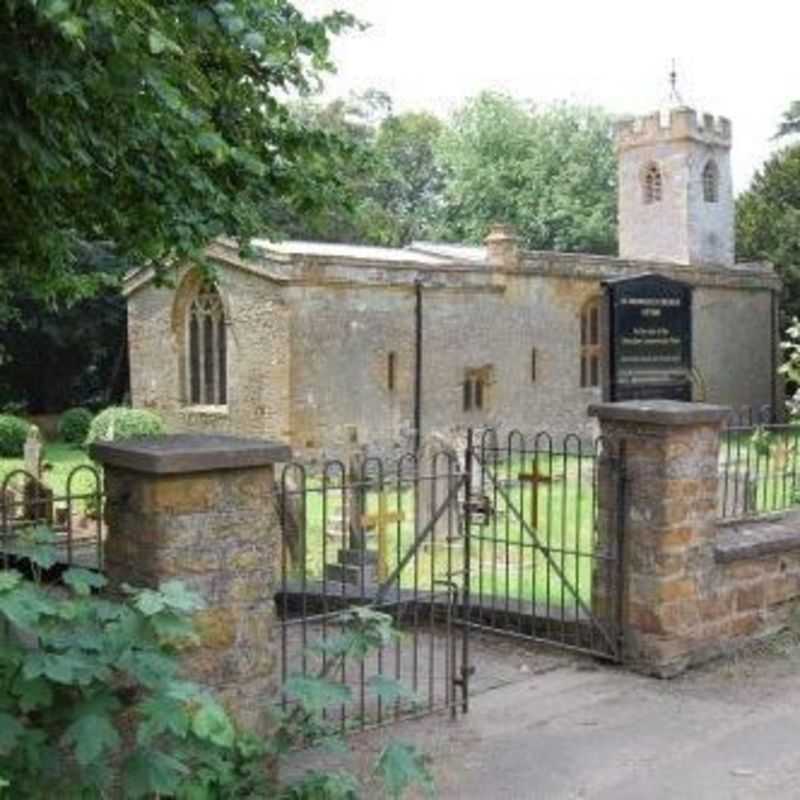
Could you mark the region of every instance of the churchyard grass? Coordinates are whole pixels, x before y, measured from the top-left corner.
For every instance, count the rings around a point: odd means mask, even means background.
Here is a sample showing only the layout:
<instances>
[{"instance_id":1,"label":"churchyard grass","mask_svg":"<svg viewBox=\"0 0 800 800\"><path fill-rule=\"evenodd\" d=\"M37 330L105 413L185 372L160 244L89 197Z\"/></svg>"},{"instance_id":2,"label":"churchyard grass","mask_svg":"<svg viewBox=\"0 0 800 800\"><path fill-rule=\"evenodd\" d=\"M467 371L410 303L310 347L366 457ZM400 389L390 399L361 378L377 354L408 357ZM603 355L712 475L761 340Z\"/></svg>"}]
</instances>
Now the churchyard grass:
<instances>
[{"instance_id":1,"label":"churchyard grass","mask_svg":"<svg viewBox=\"0 0 800 800\"><path fill-rule=\"evenodd\" d=\"M538 524L535 528L538 545L520 522L520 515L529 527L532 513L532 489L523 482L506 490L508 500L487 487L495 511L485 524L473 523L470 549L473 593L473 601L483 601L512 610L522 604L550 605L552 609L575 608L577 598L588 605L591 598L591 577L594 536L594 483L576 458L559 456L552 469L540 468L560 476L559 480L538 488ZM334 563L342 541L340 536L323 538L323 532L340 523L342 516L342 494L330 489L323 504L320 479L308 479L306 499L306 579L322 581L325 563ZM396 590L442 591L441 582L451 573L456 584L463 585L464 543L460 533L449 548L443 538L432 545L428 536L390 589L387 598ZM389 575L414 545L414 490L406 484L400 487L386 479L387 512L404 514L404 521L389 524L387 566ZM378 493L370 490L367 495L367 513L374 514L378 509ZM515 475L524 469L513 461L502 466L502 474ZM376 548L374 533L367 547ZM454 519L452 529L455 534L458 528ZM290 575L299 578L299 569Z\"/></svg>"},{"instance_id":2,"label":"churchyard grass","mask_svg":"<svg viewBox=\"0 0 800 800\"><path fill-rule=\"evenodd\" d=\"M53 491L57 498L66 495L66 485L69 474L77 467L83 465L93 465L86 450L71 444L56 441L44 444L44 463L51 465L45 472L43 477L44 481ZM90 473L82 470L74 477L72 489L73 493L80 494L90 492L94 487L94 481ZM24 468L24 462L22 458L13 459L3 458L0 461L0 482L4 481L6 476L12 472Z\"/></svg>"}]
</instances>

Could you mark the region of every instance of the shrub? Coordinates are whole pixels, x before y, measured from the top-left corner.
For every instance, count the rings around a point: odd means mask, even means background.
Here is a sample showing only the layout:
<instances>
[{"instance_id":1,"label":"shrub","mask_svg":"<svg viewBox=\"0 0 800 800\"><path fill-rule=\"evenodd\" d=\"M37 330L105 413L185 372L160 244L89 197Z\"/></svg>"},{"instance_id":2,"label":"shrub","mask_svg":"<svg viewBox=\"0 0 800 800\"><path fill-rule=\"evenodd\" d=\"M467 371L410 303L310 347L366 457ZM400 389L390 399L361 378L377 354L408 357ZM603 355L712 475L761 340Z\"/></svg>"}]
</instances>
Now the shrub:
<instances>
[{"instance_id":1,"label":"shrub","mask_svg":"<svg viewBox=\"0 0 800 800\"><path fill-rule=\"evenodd\" d=\"M279 798L301 800L362 797L358 780L345 772L308 770L284 780L264 768L300 743L332 743L326 728L325 707L349 696L350 689L333 680L341 665L388 646L393 635L390 616L365 609L352 609L342 615L343 635L326 643L326 659L317 677L297 677L285 687L295 701L286 711L273 713L273 733L260 739L238 727L204 686L183 679L178 653L197 641L190 615L202 606L202 599L174 580L152 590L123 587L126 595L102 596L106 580L101 574L73 567L62 574L63 591L51 592L41 578L57 559L54 534L42 528L23 533L13 552L29 562L34 581L13 569L0 570L0 625L5 634L0 652L0 796L34 800L123 797L127 800L156 797L184 800L233 800L237 798ZM431 797L434 787L424 756L408 745L393 741L382 752L374 769L387 795L397 800L415 785ZM383 680L386 703L399 695L389 679Z\"/></svg>"},{"instance_id":2,"label":"shrub","mask_svg":"<svg viewBox=\"0 0 800 800\"><path fill-rule=\"evenodd\" d=\"M29 423L17 416L7 415L0 415L0 457L15 458L22 457L24 453L24 447L29 427Z\"/></svg>"},{"instance_id":3,"label":"shrub","mask_svg":"<svg viewBox=\"0 0 800 800\"><path fill-rule=\"evenodd\" d=\"M165 430L164 424L161 418L153 412L139 409L133 409L125 407L110 407L101 412L92 420L86 440L87 444L97 441L113 441L161 435Z\"/></svg>"},{"instance_id":4,"label":"shrub","mask_svg":"<svg viewBox=\"0 0 800 800\"><path fill-rule=\"evenodd\" d=\"M73 444L81 444L86 440L93 417L93 415L87 409L78 407L69 409L61 415L58 426L59 433L61 437L65 442Z\"/></svg>"}]
</instances>

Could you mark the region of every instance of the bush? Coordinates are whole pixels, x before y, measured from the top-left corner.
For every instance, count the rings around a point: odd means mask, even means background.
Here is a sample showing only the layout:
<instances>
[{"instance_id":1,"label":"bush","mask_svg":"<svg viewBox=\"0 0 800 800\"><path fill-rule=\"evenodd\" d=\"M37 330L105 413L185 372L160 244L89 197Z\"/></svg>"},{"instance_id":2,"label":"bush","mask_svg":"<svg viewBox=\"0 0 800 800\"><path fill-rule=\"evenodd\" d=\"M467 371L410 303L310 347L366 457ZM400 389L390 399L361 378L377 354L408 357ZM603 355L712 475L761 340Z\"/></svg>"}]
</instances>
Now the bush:
<instances>
[{"instance_id":1,"label":"bush","mask_svg":"<svg viewBox=\"0 0 800 800\"><path fill-rule=\"evenodd\" d=\"M17 416L7 415L0 415L0 457L13 458L23 457L24 452L24 447L29 427L29 423Z\"/></svg>"},{"instance_id":2,"label":"bush","mask_svg":"<svg viewBox=\"0 0 800 800\"><path fill-rule=\"evenodd\" d=\"M92 420L86 440L87 444L98 441L114 441L126 439L141 438L160 435L165 432L165 427L161 418L153 412L125 407L110 407L101 412Z\"/></svg>"},{"instance_id":3,"label":"bush","mask_svg":"<svg viewBox=\"0 0 800 800\"><path fill-rule=\"evenodd\" d=\"M328 640L319 675L298 677L285 684L294 702L284 711L272 711L272 734L261 738L238 727L206 687L184 680L179 652L197 641L190 616L204 605L201 598L176 581L165 582L157 589L131 589L104 596L105 576L73 566L62 574L63 590L53 593L41 580L58 559L53 532L39 529L22 533L13 552L29 564L33 581L14 569L0 569L0 624L4 633L0 655L0 797L33 800L121 797L131 800L163 796L180 800L233 800L237 798L279 798L301 800L363 797L358 779L344 771L304 771L286 779L264 768L267 762L276 763L298 744L337 745L338 724L325 717L325 709L335 701L350 698L350 688L334 681L345 661L352 662L388 646L394 637L390 616L359 607L341 614L342 637ZM435 787L423 755L403 742L389 742L374 767L387 797L398 800L415 786L431 798ZM400 688L386 677L376 689L387 703L397 699Z\"/></svg>"},{"instance_id":4,"label":"bush","mask_svg":"<svg viewBox=\"0 0 800 800\"><path fill-rule=\"evenodd\" d=\"M81 444L86 440L93 417L93 415L87 409L78 407L67 410L61 415L58 426L59 433L61 437L65 442L73 444Z\"/></svg>"}]
</instances>

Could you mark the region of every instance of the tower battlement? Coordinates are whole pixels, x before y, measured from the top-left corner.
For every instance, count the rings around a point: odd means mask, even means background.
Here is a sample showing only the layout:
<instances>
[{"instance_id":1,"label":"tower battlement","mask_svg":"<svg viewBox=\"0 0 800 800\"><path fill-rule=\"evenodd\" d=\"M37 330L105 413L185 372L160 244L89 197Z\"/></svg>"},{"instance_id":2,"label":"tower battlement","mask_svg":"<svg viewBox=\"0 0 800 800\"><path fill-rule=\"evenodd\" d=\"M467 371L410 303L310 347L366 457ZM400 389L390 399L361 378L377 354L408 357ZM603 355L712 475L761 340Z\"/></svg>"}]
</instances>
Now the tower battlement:
<instances>
[{"instance_id":1,"label":"tower battlement","mask_svg":"<svg viewBox=\"0 0 800 800\"><path fill-rule=\"evenodd\" d=\"M707 114L700 115L693 109L686 107L680 107L669 110L668 124L663 124L662 114L658 112L641 117L620 120L615 127L615 135L618 149L622 150L637 147L682 140L690 140L719 147L730 148L732 141L732 128L730 120L724 117Z\"/></svg>"}]
</instances>

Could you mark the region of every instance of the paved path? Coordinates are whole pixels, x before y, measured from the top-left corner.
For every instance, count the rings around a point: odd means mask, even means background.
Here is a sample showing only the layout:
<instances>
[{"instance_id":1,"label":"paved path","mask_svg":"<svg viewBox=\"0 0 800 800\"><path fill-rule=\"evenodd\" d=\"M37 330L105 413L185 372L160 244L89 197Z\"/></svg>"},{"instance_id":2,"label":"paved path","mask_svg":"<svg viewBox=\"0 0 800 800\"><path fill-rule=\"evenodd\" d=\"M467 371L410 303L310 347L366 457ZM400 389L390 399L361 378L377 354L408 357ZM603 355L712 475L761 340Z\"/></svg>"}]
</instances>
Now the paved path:
<instances>
[{"instance_id":1,"label":"paved path","mask_svg":"<svg viewBox=\"0 0 800 800\"><path fill-rule=\"evenodd\" d=\"M672 681L658 681L581 660L548 656L538 675L535 656L521 665L521 680L475 697L470 714L453 723L441 718L404 723L391 729L388 734L413 741L433 755L442 800L735 800L800 798L800 650L796 645L779 654L772 649L704 669ZM374 737L363 749L364 758L378 745Z\"/></svg>"}]
</instances>

